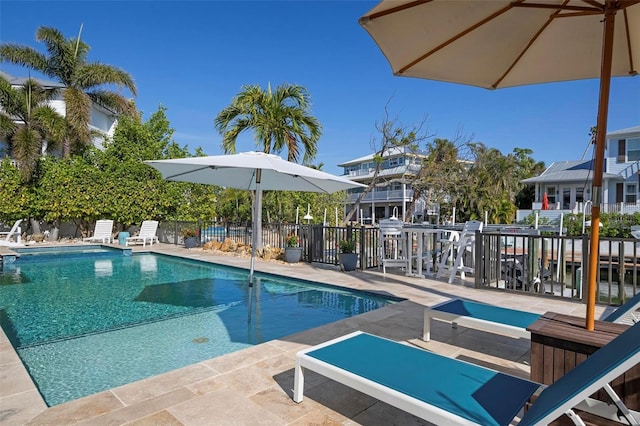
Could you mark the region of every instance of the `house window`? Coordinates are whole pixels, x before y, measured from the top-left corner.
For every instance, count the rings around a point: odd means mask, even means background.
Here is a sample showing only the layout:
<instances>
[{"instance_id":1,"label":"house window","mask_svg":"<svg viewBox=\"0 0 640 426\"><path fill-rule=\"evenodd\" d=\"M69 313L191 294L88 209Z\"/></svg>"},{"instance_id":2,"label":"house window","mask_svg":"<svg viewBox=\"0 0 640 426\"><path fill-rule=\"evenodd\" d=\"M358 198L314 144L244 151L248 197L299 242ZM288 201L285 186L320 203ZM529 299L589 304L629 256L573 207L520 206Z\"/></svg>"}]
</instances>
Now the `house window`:
<instances>
[{"instance_id":1,"label":"house window","mask_svg":"<svg viewBox=\"0 0 640 426\"><path fill-rule=\"evenodd\" d=\"M571 209L571 188L563 188L562 197L562 208L565 209Z\"/></svg>"},{"instance_id":2,"label":"house window","mask_svg":"<svg viewBox=\"0 0 640 426\"><path fill-rule=\"evenodd\" d=\"M556 188L553 186L548 186L546 189L546 191L548 199L550 206L553 205L555 205L556 201Z\"/></svg>"},{"instance_id":3,"label":"house window","mask_svg":"<svg viewBox=\"0 0 640 426\"><path fill-rule=\"evenodd\" d=\"M627 161L640 161L640 138L632 138L626 140L627 156Z\"/></svg>"},{"instance_id":4,"label":"house window","mask_svg":"<svg viewBox=\"0 0 640 426\"><path fill-rule=\"evenodd\" d=\"M618 153L617 162L621 163L626 161L626 141L623 139L619 140L618 141Z\"/></svg>"},{"instance_id":5,"label":"house window","mask_svg":"<svg viewBox=\"0 0 640 426\"><path fill-rule=\"evenodd\" d=\"M388 160L389 167L395 167L399 165L400 164L399 159L400 158L392 158Z\"/></svg>"},{"instance_id":6,"label":"house window","mask_svg":"<svg viewBox=\"0 0 640 426\"><path fill-rule=\"evenodd\" d=\"M575 194L576 200L575 198L576 203L582 203L584 200L584 188L576 188L576 192Z\"/></svg>"},{"instance_id":7,"label":"house window","mask_svg":"<svg viewBox=\"0 0 640 426\"><path fill-rule=\"evenodd\" d=\"M636 184L626 184L625 187L625 203L630 203L635 204L637 200L637 188Z\"/></svg>"}]
</instances>

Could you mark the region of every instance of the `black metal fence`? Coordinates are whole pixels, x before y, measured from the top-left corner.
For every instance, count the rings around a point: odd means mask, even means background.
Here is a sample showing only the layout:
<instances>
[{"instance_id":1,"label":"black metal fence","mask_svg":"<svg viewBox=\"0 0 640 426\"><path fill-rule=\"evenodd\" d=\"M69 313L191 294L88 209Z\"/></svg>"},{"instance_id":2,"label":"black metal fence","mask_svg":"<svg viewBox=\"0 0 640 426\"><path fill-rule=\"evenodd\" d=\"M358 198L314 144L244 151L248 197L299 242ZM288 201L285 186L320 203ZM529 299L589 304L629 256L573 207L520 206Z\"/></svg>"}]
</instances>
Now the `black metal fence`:
<instances>
[{"instance_id":1,"label":"black metal fence","mask_svg":"<svg viewBox=\"0 0 640 426\"><path fill-rule=\"evenodd\" d=\"M539 231L513 228L511 233L493 229L476 233L474 258L468 259L464 264L474 263L473 279L475 287L510 292L516 292L579 300L583 299L587 284L589 236L571 237L555 235L540 235ZM375 227L360 227L356 226L334 227L318 225L274 224L264 224L263 229L263 245L285 249L287 237L292 234L297 235L303 248L302 261L338 265L339 241L348 239L356 241L356 251L359 255L358 269L363 270L379 266L379 229ZM639 291L640 255L640 244L638 240L626 238L601 238L598 256L597 303L619 304ZM164 243L183 244L185 230L197 228L200 245L212 240L223 241L227 238L246 245L251 245L251 223L225 224L174 221L161 223L158 232L159 240ZM434 234L430 243L431 250L420 260L423 264L423 270L433 275L437 272L443 247ZM414 268L417 259L413 259Z\"/></svg>"},{"instance_id":2,"label":"black metal fence","mask_svg":"<svg viewBox=\"0 0 640 426\"><path fill-rule=\"evenodd\" d=\"M507 291L522 292L573 299L584 300L588 281L588 270L589 236L576 237L515 234L508 234L497 232L477 233L475 244L475 287L480 288L491 288ZM597 286L597 303L620 304L640 291L638 287L638 274L640 267L640 244L635 239L623 238L601 238L598 249Z\"/></svg>"},{"instance_id":3,"label":"black metal fence","mask_svg":"<svg viewBox=\"0 0 640 426\"><path fill-rule=\"evenodd\" d=\"M279 223L275 224L264 224L262 231L263 245L285 249L287 237L293 234L298 236L303 252L303 261L338 265L338 245L341 240L353 239L356 243L356 251L359 255L359 269L363 270L378 266L377 258L378 232L377 228L348 226L344 227L329 227L321 225L311 225ZM227 239L250 246L252 238L252 226L250 222L235 224L206 222L167 221L159 223L158 236L160 242L171 244L184 244L184 236L186 231L192 229L197 230L199 237L199 246L211 241L221 242Z\"/></svg>"}]
</instances>

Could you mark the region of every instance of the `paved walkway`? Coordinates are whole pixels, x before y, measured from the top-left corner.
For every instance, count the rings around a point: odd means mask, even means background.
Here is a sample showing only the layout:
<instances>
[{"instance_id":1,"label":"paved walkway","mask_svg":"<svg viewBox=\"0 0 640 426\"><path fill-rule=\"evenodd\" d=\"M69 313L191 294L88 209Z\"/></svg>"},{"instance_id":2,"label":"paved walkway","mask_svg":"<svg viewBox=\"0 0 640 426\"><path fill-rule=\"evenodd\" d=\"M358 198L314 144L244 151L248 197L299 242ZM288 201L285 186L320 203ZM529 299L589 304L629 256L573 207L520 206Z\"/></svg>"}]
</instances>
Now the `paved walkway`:
<instances>
[{"instance_id":1,"label":"paved walkway","mask_svg":"<svg viewBox=\"0 0 640 426\"><path fill-rule=\"evenodd\" d=\"M16 425L213 425L394 425L427 424L418 419L365 395L312 373L306 375L305 399L300 405L291 401L295 355L298 350L356 330L360 330L422 347L432 351L525 377L529 375L529 341L460 327L456 329L437 321L432 330L432 340L428 343L421 340L424 307L454 297L461 297L539 313L551 311L585 317L585 306L581 304L531 296L476 290L461 283L451 284L437 280L413 278L387 272L386 277L377 271L342 273L334 266L267 262L256 260L256 270L397 296L408 300L378 310L255 346L251 348L209 360L53 407L47 408L4 333L0 329L0 422L3 426ZM152 246L154 251L247 268L249 259L214 254L198 249L187 250L181 247L160 244ZM601 316L604 307L597 307L596 317Z\"/></svg>"}]
</instances>

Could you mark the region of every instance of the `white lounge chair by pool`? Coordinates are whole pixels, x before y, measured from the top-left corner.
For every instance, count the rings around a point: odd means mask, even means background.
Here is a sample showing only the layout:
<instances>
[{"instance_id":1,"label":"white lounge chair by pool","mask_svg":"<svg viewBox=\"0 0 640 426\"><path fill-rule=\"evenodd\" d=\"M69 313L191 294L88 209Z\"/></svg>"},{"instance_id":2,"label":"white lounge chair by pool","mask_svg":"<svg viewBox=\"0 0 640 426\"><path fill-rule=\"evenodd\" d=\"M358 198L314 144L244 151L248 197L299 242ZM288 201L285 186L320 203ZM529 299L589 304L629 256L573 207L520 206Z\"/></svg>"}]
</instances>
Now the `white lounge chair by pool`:
<instances>
[{"instance_id":1,"label":"white lounge chair by pool","mask_svg":"<svg viewBox=\"0 0 640 426\"><path fill-rule=\"evenodd\" d=\"M94 236L83 238L83 241L88 242L92 242L111 243L113 239L113 220L97 220L96 223L93 235Z\"/></svg>"},{"instance_id":2,"label":"white lounge chair by pool","mask_svg":"<svg viewBox=\"0 0 640 426\"><path fill-rule=\"evenodd\" d=\"M10 231L0 231L0 245L11 246L21 246L21 235L22 231L20 225L23 219L18 219L13 225ZM12 237L15 241L11 241Z\"/></svg>"},{"instance_id":3,"label":"white lounge chair by pool","mask_svg":"<svg viewBox=\"0 0 640 426\"><path fill-rule=\"evenodd\" d=\"M145 248L147 241L151 246L155 241L157 244L158 240L156 234L158 226L158 221L147 220L142 222L140 230L138 235L129 237L126 239L125 246L132 244L138 244L142 243Z\"/></svg>"},{"instance_id":4,"label":"white lounge chair by pool","mask_svg":"<svg viewBox=\"0 0 640 426\"><path fill-rule=\"evenodd\" d=\"M540 318L540 314L517 310L476 302L459 299L452 299L424 309L423 340L430 341L431 321L435 319L451 322L455 328L457 324L486 331L506 334L519 338L530 338L530 333L525 329ZM640 292L638 294L600 320L617 323L634 323L639 322L635 312L640 306Z\"/></svg>"},{"instance_id":5,"label":"white lounge chair by pool","mask_svg":"<svg viewBox=\"0 0 640 426\"><path fill-rule=\"evenodd\" d=\"M296 359L293 400L303 402L305 368L311 370L437 425L449 424L474 425L508 425L523 413L523 409L533 395L538 396L519 422L519 426L548 424L566 413L576 424L584 424L575 409L590 412L609 419L618 419L618 412L631 424L638 424L638 413L629 411L608 383L640 362L640 325L634 325L548 387L531 381L430 352L411 346L361 332L356 332L298 352ZM611 396L615 404L608 404L588 398L601 388Z\"/></svg>"}]
</instances>

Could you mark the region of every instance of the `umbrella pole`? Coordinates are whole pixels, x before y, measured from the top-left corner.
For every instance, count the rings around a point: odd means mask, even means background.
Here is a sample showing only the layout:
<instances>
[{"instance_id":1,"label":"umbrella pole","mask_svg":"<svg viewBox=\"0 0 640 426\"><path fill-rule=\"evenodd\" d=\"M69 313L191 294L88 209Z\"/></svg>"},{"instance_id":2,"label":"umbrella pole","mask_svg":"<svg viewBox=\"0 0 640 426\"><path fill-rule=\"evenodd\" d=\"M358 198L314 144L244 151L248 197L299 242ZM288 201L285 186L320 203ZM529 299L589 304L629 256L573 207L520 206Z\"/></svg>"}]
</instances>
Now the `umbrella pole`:
<instances>
[{"instance_id":1,"label":"umbrella pole","mask_svg":"<svg viewBox=\"0 0 640 426\"><path fill-rule=\"evenodd\" d=\"M604 155L606 140L606 134L610 86L613 49L613 42L615 19L615 10L606 10L604 21L604 31L598 112L596 142L596 154L595 158L591 213L591 232L589 250L588 288L586 318L586 330L594 331L596 294L597 292L597 280L599 261L599 242L600 208L603 197L602 190ZM606 5L610 5L607 0Z\"/></svg>"},{"instance_id":2,"label":"umbrella pole","mask_svg":"<svg viewBox=\"0 0 640 426\"><path fill-rule=\"evenodd\" d=\"M254 206L252 226L252 238L251 251L250 264L249 283L250 287L253 283L254 267L255 252L256 248L257 232L257 212L260 207L258 201L261 199L260 194L261 173L262 169L256 169L256 191L254 201Z\"/></svg>"}]
</instances>

